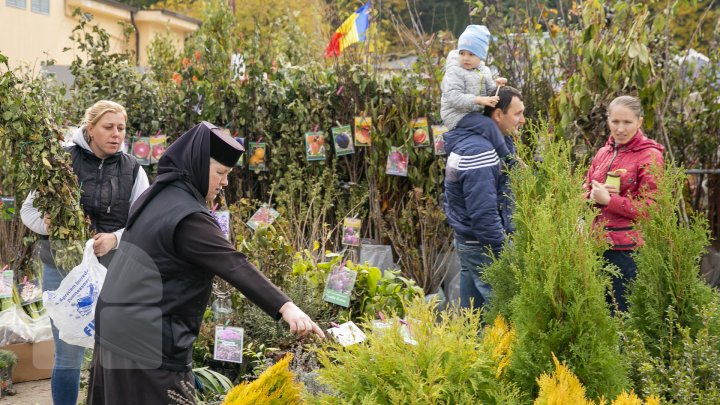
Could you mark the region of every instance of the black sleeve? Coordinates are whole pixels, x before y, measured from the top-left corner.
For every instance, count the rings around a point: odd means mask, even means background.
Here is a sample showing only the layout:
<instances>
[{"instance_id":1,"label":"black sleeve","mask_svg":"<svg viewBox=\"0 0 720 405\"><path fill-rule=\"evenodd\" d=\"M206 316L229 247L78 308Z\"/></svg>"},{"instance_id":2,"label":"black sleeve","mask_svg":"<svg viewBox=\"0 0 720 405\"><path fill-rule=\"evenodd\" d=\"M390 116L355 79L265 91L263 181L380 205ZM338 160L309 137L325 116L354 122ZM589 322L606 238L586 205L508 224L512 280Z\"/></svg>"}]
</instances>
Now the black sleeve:
<instances>
[{"instance_id":1,"label":"black sleeve","mask_svg":"<svg viewBox=\"0 0 720 405\"><path fill-rule=\"evenodd\" d=\"M194 213L183 219L177 226L174 238L175 247L181 259L193 264L200 270L208 271L222 278L234 286L246 297L274 319L280 319L279 311L283 304L291 300L250 262L244 254L235 250L231 244L224 236L221 230L213 218L206 214L200 213Z\"/></svg>"}]
</instances>

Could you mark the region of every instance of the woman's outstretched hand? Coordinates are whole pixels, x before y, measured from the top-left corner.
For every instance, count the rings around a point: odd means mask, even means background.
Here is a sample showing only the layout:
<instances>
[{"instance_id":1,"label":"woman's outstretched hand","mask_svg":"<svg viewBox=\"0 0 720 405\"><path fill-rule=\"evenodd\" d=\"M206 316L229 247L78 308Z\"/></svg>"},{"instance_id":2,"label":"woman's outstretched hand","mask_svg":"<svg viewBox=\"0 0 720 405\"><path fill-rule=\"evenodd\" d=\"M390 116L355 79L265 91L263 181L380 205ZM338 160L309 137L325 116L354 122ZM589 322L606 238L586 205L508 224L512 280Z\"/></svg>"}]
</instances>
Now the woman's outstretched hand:
<instances>
[{"instance_id":1,"label":"woman's outstretched hand","mask_svg":"<svg viewBox=\"0 0 720 405\"><path fill-rule=\"evenodd\" d=\"M310 319L311 318L292 302L287 302L279 309L283 319L290 327L291 333L295 333L300 336L304 336L310 333L313 333L322 338L326 337L318 325Z\"/></svg>"}]
</instances>

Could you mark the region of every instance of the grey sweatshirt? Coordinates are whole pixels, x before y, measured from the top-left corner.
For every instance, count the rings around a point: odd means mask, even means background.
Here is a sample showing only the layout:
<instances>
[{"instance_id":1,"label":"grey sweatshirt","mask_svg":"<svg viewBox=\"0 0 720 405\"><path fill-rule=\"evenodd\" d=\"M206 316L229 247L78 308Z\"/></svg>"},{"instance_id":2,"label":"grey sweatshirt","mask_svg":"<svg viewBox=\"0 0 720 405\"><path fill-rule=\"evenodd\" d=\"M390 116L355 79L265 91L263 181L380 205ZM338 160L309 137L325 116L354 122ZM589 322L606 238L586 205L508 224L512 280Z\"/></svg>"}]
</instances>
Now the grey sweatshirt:
<instances>
[{"instance_id":1,"label":"grey sweatshirt","mask_svg":"<svg viewBox=\"0 0 720 405\"><path fill-rule=\"evenodd\" d=\"M462 118L471 111L481 111L481 106L475 103L475 97L494 95L496 85L491 71L483 62L474 70L467 70L460 65L459 54L458 50L452 50L446 59L445 74L442 81L441 117L445 126L450 130L454 129Z\"/></svg>"}]
</instances>

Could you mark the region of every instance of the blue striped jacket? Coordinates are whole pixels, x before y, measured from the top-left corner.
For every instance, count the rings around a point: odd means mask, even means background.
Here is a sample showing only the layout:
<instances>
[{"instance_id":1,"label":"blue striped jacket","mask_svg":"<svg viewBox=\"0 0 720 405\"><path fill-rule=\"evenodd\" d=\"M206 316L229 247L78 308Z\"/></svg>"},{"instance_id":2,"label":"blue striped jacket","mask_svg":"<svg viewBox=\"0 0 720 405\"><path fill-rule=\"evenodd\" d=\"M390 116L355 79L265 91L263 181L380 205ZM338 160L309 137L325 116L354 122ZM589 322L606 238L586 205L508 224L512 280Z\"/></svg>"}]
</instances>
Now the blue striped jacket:
<instances>
[{"instance_id":1,"label":"blue striped jacket","mask_svg":"<svg viewBox=\"0 0 720 405\"><path fill-rule=\"evenodd\" d=\"M478 114L470 114L465 118L470 123L445 134L445 149L448 156L445 172L445 197L444 208L449 224L454 230L458 242L469 245L489 246L497 254L502 248L506 237L499 209L505 180L501 174L502 168L500 158L489 140L493 136L502 137L496 124L488 117Z\"/></svg>"}]
</instances>

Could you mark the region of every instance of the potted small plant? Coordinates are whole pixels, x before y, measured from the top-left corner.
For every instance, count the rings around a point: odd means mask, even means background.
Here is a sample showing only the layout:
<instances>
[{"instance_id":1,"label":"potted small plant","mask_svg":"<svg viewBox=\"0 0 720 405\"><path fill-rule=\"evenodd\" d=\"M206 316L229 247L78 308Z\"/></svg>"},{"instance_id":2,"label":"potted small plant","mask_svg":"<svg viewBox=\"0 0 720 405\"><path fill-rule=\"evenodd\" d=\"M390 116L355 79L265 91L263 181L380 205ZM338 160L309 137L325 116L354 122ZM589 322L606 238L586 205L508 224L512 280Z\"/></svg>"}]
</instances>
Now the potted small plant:
<instances>
[{"instance_id":1,"label":"potted small plant","mask_svg":"<svg viewBox=\"0 0 720 405\"><path fill-rule=\"evenodd\" d=\"M13 352L6 350L0 350L0 398L10 395L14 395L15 393L12 382L12 367L17 363L17 357Z\"/></svg>"}]
</instances>

